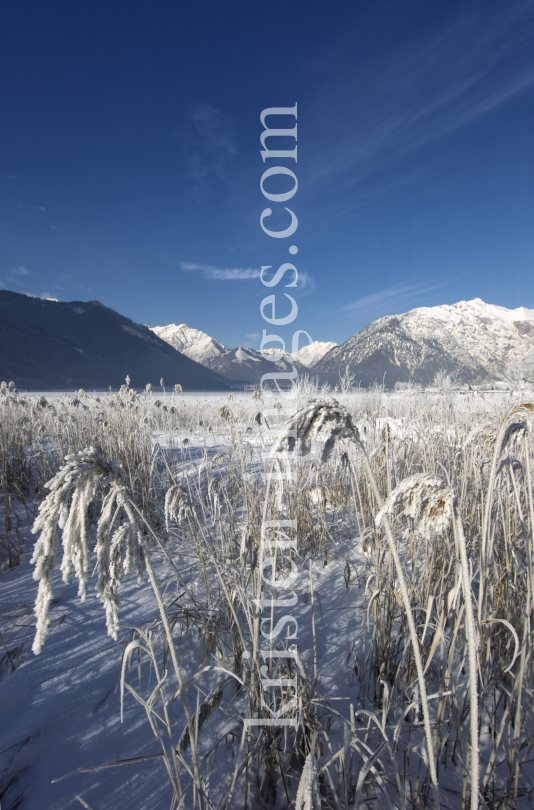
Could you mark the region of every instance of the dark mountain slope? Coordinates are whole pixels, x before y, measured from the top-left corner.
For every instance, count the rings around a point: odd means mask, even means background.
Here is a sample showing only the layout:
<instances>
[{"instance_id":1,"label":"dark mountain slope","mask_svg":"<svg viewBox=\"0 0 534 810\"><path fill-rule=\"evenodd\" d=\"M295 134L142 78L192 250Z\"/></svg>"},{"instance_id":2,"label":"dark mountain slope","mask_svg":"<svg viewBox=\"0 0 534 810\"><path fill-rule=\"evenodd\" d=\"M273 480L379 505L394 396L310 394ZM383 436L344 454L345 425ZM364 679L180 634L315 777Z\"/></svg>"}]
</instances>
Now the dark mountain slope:
<instances>
[{"instance_id":1,"label":"dark mountain slope","mask_svg":"<svg viewBox=\"0 0 534 810\"><path fill-rule=\"evenodd\" d=\"M214 390L225 390L229 385L222 377L178 352L145 327L137 324L97 301L85 302L60 302L40 299L8 291L0 291L0 380L13 380L18 387L34 389L95 388L120 387L128 373L132 387L144 387L148 382L158 386L161 376L169 387L179 382L185 389Z\"/></svg>"}]
</instances>

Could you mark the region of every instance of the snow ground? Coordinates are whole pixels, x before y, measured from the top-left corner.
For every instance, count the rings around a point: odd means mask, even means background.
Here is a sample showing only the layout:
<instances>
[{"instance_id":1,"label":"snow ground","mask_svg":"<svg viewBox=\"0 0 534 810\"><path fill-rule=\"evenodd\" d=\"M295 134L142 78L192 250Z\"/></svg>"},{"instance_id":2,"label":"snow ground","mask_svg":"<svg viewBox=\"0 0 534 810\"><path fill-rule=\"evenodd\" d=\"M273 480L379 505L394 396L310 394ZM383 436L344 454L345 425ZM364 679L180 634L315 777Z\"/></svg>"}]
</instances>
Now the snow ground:
<instances>
[{"instance_id":1,"label":"snow ground","mask_svg":"<svg viewBox=\"0 0 534 810\"><path fill-rule=\"evenodd\" d=\"M86 603L80 603L76 582L62 583L58 559L54 576L54 603L51 609L51 630L39 657L31 652L34 622L33 605L37 591L29 551L22 555L20 566L5 572L0 581L0 631L9 651L15 650L14 672L6 656L0 668L2 699L0 706L0 796L2 810L64 810L81 806L78 795L94 810L129 810L133 807L154 810L170 807L172 795L161 758L73 775L61 781L53 781L82 768L91 768L115 761L154 754L159 750L142 708L128 693L125 698L124 723L120 722L120 669L122 652L131 627L140 625L157 614L156 602L146 577L139 589L134 575L125 576L121 590L120 635L116 643L106 633L104 610L94 591L95 580L89 580ZM347 555L364 570L365 560L351 537L341 547L330 549L330 563L325 569L319 560L312 563L317 640L317 667L320 674L320 693L332 700L333 707L347 717L358 688L351 663L346 663L351 641L363 630L366 600L362 590L351 584L348 591L344 588L344 571ZM308 673L313 673L312 617L308 560L299 560L299 578L294 588L298 595L298 606L291 611L298 621L298 649ZM206 746L233 724L224 713L208 722L202 735ZM222 709L236 718L235 690L226 689ZM201 650L188 659L189 676L206 664ZM193 437L183 460L200 455L206 445ZM154 433L153 441L163 447L177 447L167 434ZM163 580L167 577L157 553L153 561ZM177 717L177 738L185 724L181 711ZM206 693L210 687L210 677L197 683ZM29 538L31 520L21 527ZM187 571L189 561L183 558L181 570ZM236 715L239 724L244 713L240 708ZM213 442L210 453L216 453L215 436ZM22 650L16 656L16 648L22 643ZM237 742L229 757L237 753ZM251 435L250 444L260 440ZM335 740L335 716L332 733Z\"/></svg>"},{"instance_id":2,"label":"snow ground","mask_svg":"<svg viewBox=\"0 0 534 810\"><path fill-rule=\"evenodd\" d=\"M56 569L54 585L55 603L51 612L52 629L39 656L34 656L30 649L33 638L32 608L38 584L32 579L30 553L25 553L19 566L5 574L2 580L0 624L9 650L24 641L23 651L15 661L14 673L5 660L1 672L2 701L0 705L0 788L3 810L18 807L28 810L63 810L81 806L75 796L80 795L93 810L129 810L133 807L157 810L170 807L171 793L161 759L71 776L60 782L51 781L82 768L88 768L123 759L157 753L158 748L141 707L128 694L125 699L124 723L120 723L120 663L128 626L138 626L158 611L148 581L138 589L133 575L126 577L122 591L120 617L122 632L118 644L106 635L104 612L90 582L86 603L80 603L75 582L65 586ZM351 542L348 547L331 551L332 560L326 569L318 561L313 564L316 633L318 639L317 660L321 693L331 699L336 710L347 716L359 686L347 658L351 642L363 629L366 601L361 590L354 586L342 587L346 553L351 550L363 569L364 561ZM312 617L308 563L303 560L295 589L299 598L298 607L292 611L299 623L297 647L309 673L313 671ZM220 721L205 728L211 738ZM192 665L202 664L202 657Z\"/></svg>"},{"instance_id":3,"label":"snow ground","mask_svg":"<svg viewBox=\"0 0 534 810\"><path fill-rule=\"evenodd\" d=\"M86 604L80 604L76 583L62 584L58 559L54 581L55 603L51 611L52 629L39 657L31 653L33 615L32 608L37 590L28 551L17 568L4 573L0 580L0 631L9 650L24 642L13 671L5 659L0 668L1 693L0 712L0 797L2 810L65 810L82 806L77 795L93 810L158 810L171 807L171 792L163 763L158 758L119 767L77 774L57 783L52 781L77 770L134 757L157 754L158 748L142 709L129 694L125 700L124 724L120 722L119 682L121 657L129 629L155 616L158 608L147 580L138 590L134 576L125 577L121 592L121 637L117 644L106 634L104 612L94 592L94 581L89 581ZM320 674L319 695L330 704L321 703L321 711L332 711L331 741L335 751L342 738L341 722L335 712L348 719L351 702L358 709L359 682L348 654L353 640L362 649L368 636L366 614L369 597L365 593L365 558L356 538L357 526L329 550L329 564L325 569L319 559L312 562L317 648L317 669ZM294 588L298 596L298 606L290 611L298 619L298 647L310 679L313 668L312 612L308 560L298 560L299 578ZM233 726L232 717L239 723L244 715L234 690L226 689L220 713L210 719L203 732L203 744L208 748L218 735ZM190 443L182 458L198 457L206 446L202 438L189 433ZM186 664L188 677L204 665L203 650L196 650ZM228 403L227 394L180 394L204 402ZM153 442L165 449L177 448L177 442L164 432L153 433ZM389 426L392 434L403 435L402 420L384 416L377 427ZM345 588L344 572L347 559L353 564L350 585ZM197 683L207 694L214 682L211 675ZM217 436L208 436L210 454L221 448ZM185 724L181 712L176 712L177 738ZM248 443L264 445L260 433L248 436ZM164 580L166 570L155 555L155 566ZM238 791L233 805L243 807L242 796ZM228 752L231 763L238 748L237 742ZM218 759L222 786L227 775ZM182 559L180 569L188 570L188 560Z\"/></svg>"},{"instance_id":4,"label":"snow ground","mask_svg":"<svg viewBox=\"0 0 534 810\"><path fill-rule=\"evenodd\" d=\"M56 599L51 615L53 627L40 656L34 656L30 649L33 638L32 606L38 584L33 580L29 553L25 553L19 567L3 575L1 592L2 630L9 648L16 635L25 643L14 672L4 663L1 677L2 699L0 706L1 745L0 774L3 809L20 806L28 810L58 810L81 806L74 796L81 794L93 809L167 806L164 767L158 760L74 777L55 784L53 780L81 767L89 767L115 760L154 752L156 748L147 731L143 715L131 701L127 701L125 721L121 726L118 687L122 647L107 636L103 610L93 590L89 589L86 604L80 604L76 583L65 585L56 569L54 587ZM122 591L121 624L138 624L156 612L155 601L147 584L137 591L134 577L127 577ZM147 778L150 773L151 788L147 794Z\"/></svg>"}]
</instances>

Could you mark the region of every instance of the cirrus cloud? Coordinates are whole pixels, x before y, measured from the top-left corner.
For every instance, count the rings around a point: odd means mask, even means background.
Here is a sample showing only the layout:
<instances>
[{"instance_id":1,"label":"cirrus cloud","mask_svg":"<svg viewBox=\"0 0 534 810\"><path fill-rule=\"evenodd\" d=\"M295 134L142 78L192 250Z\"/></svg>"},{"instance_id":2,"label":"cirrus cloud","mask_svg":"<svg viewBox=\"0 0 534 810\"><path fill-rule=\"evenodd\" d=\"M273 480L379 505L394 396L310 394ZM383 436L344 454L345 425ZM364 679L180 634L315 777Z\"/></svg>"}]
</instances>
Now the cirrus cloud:
<instances>
[{"instance_id":1,"label":"cirrus cloud","mask_svg":"<svg viewBox=\"0 0 534 810\"><path fill-rule=\"evenodd\" d=\"M366 316L369 320L394 313L398 313L400 308L405 307L414 308L427 294L442 288L456 280L452 278L439 282L422 282L415 280L409 280L385 288L356 300L341 308L340 313L350 313L357 316Z\"/></svg>"},{"instance_id":2,"label":"cirrus cloud","mask_svg":"<svg viewBox=\"0 0 534 810\"><path fill-rule=\"evenodd\" d=\"M180 262L183 271L200 271L207 278L211 280L246 280L259 278L262 270L254 268L233 268L221 269L214 266L194 263Z\"/></svg>"},{"instance_id":3,"label":"cirrus cloud","mask_svg":"<svg viewBox=\"0 0 534 810\"><path fill-rule=\"evenodd\" d=\"M255 268L218 268L214 266L196 263L184 262L179 262L183 271L194 271L201 272L204 277L210 280L216 280L229 281L259 279L261 276L261 269ZM305 271L298 271L297 291L301 292L305 291L309 293L315 290L317 286L313 277Z\"/></svg>"},{"instance_id":4,"label":"cirrus cloud","mask_svg":"<svg viewBox=\"0 0 534 810\"><path fill-rule=\"evenodd\" d=\"M196 103L187 108L187 124L174 132L178 137L187 156L187 175L192 182L195 196L200 199L204 198L215 180L228 182L229 170L239 152L238 137L234 119L228 112L204 103Z\"/></svg>"}]
</instances>

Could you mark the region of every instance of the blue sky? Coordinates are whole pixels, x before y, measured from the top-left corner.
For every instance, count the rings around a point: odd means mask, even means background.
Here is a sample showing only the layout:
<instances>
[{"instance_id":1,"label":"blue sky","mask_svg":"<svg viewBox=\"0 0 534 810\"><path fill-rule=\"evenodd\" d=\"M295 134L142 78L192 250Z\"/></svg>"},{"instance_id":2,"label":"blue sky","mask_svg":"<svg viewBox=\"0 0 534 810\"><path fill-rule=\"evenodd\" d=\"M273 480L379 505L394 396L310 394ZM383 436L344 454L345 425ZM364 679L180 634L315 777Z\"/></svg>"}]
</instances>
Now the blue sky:
<instances>
[{"instance_id":1,"label":"blue sky","mask_svg":"<svg viewBox=\"0 0 534 810\"><path fill-rule=\"evenodd\" d=\"M534 306L534 7L531 2L392 0L333 0L329 3L196 0L115 3L8 0L2 6L0 160L0 287L65 300L98 300L143 324L186 323L209 333L228 346L259 345L261 330L276 331L260 318L260 301L271 292L259 280L259 267L293 261L299 272L298 319L277 331L289 342L295 329L306 330L314 340L344 341L379 316L476 297L505 307ZM299 188L289 205L299 218L298 232L290 240L269 238L260 228L260 212L269 204L260 193L259 180L267 165L260 158L260 111L271 106L291 106L298 102L298 163L280 161L297 173ZM288 255L289 242L298 246L298 256Z\"/></svg>"}]
</instances>

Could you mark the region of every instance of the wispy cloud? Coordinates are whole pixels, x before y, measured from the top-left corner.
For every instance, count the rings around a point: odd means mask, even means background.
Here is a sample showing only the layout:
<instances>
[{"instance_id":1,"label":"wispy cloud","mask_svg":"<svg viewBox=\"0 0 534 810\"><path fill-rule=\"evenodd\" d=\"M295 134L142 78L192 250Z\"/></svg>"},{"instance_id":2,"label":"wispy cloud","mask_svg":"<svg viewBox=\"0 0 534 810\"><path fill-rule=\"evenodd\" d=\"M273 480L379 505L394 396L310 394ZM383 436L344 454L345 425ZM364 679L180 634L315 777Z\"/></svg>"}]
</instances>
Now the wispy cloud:
<instances>
[{"instance_id":1,"label":"wispy cloud","mask_svg":"<svg viewBox=\"0 0 534 810\"><path fill-rule=\"evenodd\" d=\"M261 273L260 269L250 268L241 268L221 269L214 266L184 262L180 262L183 271L198 271L202 272L203 276L211 280L244 280L260 278Z\"/></svg>"},{"instance_id":2,"label":"wispy cloud","mask_svg":"<svg viewBox=\"0 0 534 810\"><path fill-rule=\"evenodd\" d=\"M418 282L412 279L383 289L358 299L343 307L340 311L344 313L350 313L357 317L366 317L369 321L393 313L397 314L406 307L411 308L421 304L421 298L425 295L451 283L456 279L448 279L444 282L432 283Z\"/></svg>"},{"instance_id":3,"label":"wispy cloud","mask_svg":"<svg viewBox=\"0 0 534 810\"><path fill-rule=\"evenodd\" d=\"M261 270L256 268L229 268L223 269L213 266L195 263L183 262L179 262L183 271L197 271L202 273L204 277L210 280L219 280L228 281L258 279L261 277ZM305 291L307 293L314 291L317 287L313 277L305 271L299 271L299 274L296 289L301 293Z\"/></svg>"},{"instance_id":4,"label":"wispy cloud","mask_svg":"<svg viewBox=\"0 0 534 810\"><path fill-rule=\"evenodd\" d=\"M187 155L188 176L193 183L193 190L196 196L201 198L207 195L209 187L214 180L227 181L229 174L229 168L235 158L239 153L238 139L234 120L230 114L225 111L203 103L196 103L187 109L188 124L176 132Z\"/></svg>"},{"instance_id":5,"label":"wispy cloud","mask_svg":"<svg viewBox=\"0 0 534 810\"><path fill-rule=\"evenodd\" d=\"M260 337L261 336L257 333L247 333L245 336L251 340L258 340Z\"/></svg>"},{"instance_id":6,"label":"wispy cloud","mask_svg":"<svg viewBox=\"0 0 534 810\"><path fill-rule=\"evenodd\" d=\"M39 206L27 204L18 203L17 206L20 210L27 211L44 211L47 209L43 206Z\"/></svg>"},{"instance_id":7,"label":"wispy cloud","mask_svg":"<svg viewBox=\"0 0 534 810\"><path fill-rule=\"evenodd\" d=\"M291 289L295 290L302 294L303 293L308 294L314 291L318 288L314 278L306 271L299 270L296 288L289 288L288 292L291 294ZM294 280L294 273L288 271L288 273L280 283L285 285L288 284ZM266 278L270 280L274 274L274 269L270 269L266 274Z\"/></svg>"},{"instance_id":8,"label":"wispy cloud","mask_svg":"<svg viewBox=\"0 0 534 810\"><path fill-rule=\"evenodd\" d=\"M46 282L46 286L36 280L34 274L24 266L20 266L10 268L5 276L0 281L0 288L4 289L8 288L29 296L33 298L37 298L53 300L58 300L55 296L57 291L62 292L63 288L57 285ZM25 285L31 285L30 289Z\"/></svg>"},{"instance_id":9,"label":"wispy cloud","mask_svg":"<svg viewBox=\"0 0 534 810\"><path fill-rule=\"evenodd\" d=\"M299 270L299 274L297 284L297 288L299 292L307 294L313 292L318 288L316 283L314 277L309 274L305 271Z\"/></svg>"},{"instance_id":10,"label":"wispy cloud","mask_svg":"<svg viewBox=\"0 0 534 810\"><path fill-rule=\"evenodd\" d=\"M9 269L6 275L1 282L2 286L13 285L20 285L24 279L25 279L31 274L29 270L23 266L19 266L17 267L13 267Z\"/></svg>"},{"instance_id":11,"label":"wispy cloud","mask_svg":"<svg viewBox=\"0 0 534 810\"><path fill-rule=\"evenodd\" d=\"M410 176L404 161L418 152L418 166L423 163L421 150L501 105L534 83L534 62L532 55L534 36L534 15L531 1L512 1L507 3L482 5L469 2L453 7L461 12L436 25L433 34L426 30L399 48L378 55L367 62L353 59L354 39L350 31L323 60L323 73L326 62L336 60L339 67L343 67L345 80L334 87L323 82L319 98L329 97L329 115L315 116L320 140L329 147L317 151L317 161L313 171L313 181L335 183L338 193L359 186L365 196L365 182L371 182L376 193L377 185L403 183L407 179L400 174L400 168ZM346 56L338 54L342 48L346 48ZM358 204L353 197L350 205Z\"/></svg>"}]
</instances>

